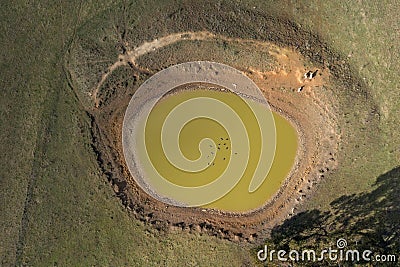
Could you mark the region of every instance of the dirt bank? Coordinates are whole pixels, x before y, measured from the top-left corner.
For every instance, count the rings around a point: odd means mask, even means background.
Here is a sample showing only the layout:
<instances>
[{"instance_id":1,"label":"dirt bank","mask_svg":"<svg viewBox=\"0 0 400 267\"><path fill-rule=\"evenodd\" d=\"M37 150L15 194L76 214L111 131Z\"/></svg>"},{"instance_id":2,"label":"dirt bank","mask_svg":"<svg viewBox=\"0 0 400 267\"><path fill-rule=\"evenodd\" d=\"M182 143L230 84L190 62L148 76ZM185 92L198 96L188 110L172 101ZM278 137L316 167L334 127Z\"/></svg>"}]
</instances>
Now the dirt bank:
<instances>
[{"instance_id":1,"label":"dirt bank","mask_svg":"<svg viewBox=\"0 0 400 267\"><path fill-rule=\"evenodd\" d=\"M296 212L296 206L311 194L315 184L324 177L325 173L334 169L337 163L335 158L340 137L334 114L334 105L330 99L329 80L330 74L328 69L319 68L317 76L311 80L302 77L307 71L301 58L294 50L282 49L282 51L275 51L277 62L275 71L261 73L254 67L244 71L262 90L274 110L280 113L291 121L298 130L300 145L296 162L290 174L277 194L260 209L246 214L236 214L198 208L181 208L167 205L155 200L140 189L131 177L124 160L121 142L123 116L130 98L117 98L100 108L92 110L93 116L93 124L94 146L98 154L99 161L104 165L104 170L113 185L116 194L131 213L140 220L153 225L158 229L181 230L205 233L237 241L254 241L259 238L264 238L268 233L270 228ZM302 86L302 92L297 91Z\"/></svg>"}]
</instances>

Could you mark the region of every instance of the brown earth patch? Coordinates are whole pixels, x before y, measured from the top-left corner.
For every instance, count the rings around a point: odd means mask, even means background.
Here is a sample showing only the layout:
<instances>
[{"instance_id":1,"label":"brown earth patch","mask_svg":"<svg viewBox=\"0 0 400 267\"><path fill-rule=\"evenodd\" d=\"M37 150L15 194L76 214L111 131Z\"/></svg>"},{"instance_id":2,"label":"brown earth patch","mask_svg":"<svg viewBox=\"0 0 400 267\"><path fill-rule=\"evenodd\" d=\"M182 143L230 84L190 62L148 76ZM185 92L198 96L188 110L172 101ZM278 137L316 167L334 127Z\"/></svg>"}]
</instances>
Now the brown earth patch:
<instances>
[{"instance_id":1,"label":"brown earth patch","mask_svg":"<svg viewBox=\"0 0 400 267\"><path fill-rule=\"evenodd\" d=\"M127 208L137 219L152 225L157 229L170 230L180 229L186 231L205 233L236 241L253 241L265 238L274 225L295 214L297 205L311 194L315 184L336 166L336 156L340 135L334 113L335 106L330 97L331 91L329 81L331 76L328 68L314 68L313 71L318 70L318 75L310 80L303 76L308 70L304 65L304 60L296 51L285 48L274 52L277 60L274 71L260 72L255 67L243 70L259 87L264 93L272 108L290 120L298 131L300 143L299 153L294 168L276 196L259 210L243 214L236 214L200 208L184 208L172 206L159 202L148 195L135 183L128 170L123 155L121 138L124 113L133 92L124 88L122 84L113 84L120 87L118 97L113 98L105 105L91 111L93 135L93 147L97 153L99 162L112 185L116 194ZM132 74L136 77L142 75L137 69L131 69ZM300 86L305 86L301 92L296 91Z\"/></svg>"}]
</instances>

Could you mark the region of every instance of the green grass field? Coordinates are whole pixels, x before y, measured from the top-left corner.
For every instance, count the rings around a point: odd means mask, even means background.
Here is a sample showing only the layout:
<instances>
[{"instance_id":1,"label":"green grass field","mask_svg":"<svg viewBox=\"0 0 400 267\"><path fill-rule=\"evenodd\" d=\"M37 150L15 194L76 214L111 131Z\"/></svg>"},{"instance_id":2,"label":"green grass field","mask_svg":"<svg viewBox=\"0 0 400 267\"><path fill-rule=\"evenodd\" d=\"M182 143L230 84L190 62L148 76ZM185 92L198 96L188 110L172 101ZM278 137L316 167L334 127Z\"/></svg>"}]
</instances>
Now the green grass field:
<instances>
[{"instance_id":1,"label":"green grass field","mask_svg":"<svg viewBox=\"0 0 400 267\"><path fill-rule=\"evenodd\" d=\"M254 247L222 240L206 235L160 232L135 220L124 209L98 165L92 146L91 122L86 110L87 104L85 94L98 79L100 69L115 61L122 47L119 38L133 47L143 42L173 32L208 29L222 34L252 38L258 30L252 27L256 22L241 19L250 12L285 17L318 35L351 66L352 74L364 81L379 113L379 121L372 127L359 121L365 117L364 103L359 100L352 102L343 95L343 113L338 120L343 125L345 141L339 151L340 167L322 181L312 199L301 208L306 211L305 219L323 220L337 229L330 238L365 230L352 227L350 222L370 224L371 228L394 232L394 237L380 247L392 245L387 251L399 252L398 199L393 197L397 192L399 172L395 169L400 163L400 89L399 66L400 4L396 0L359 2L351 1L248 1L243 4L238 1L195 3L188 1L160 1L154 4L143 1L40 1L26 2L17 0L10 3L0 3L0 126L0 167L0 266L239 266L256 264ZM310 230L306 226L292 230L285 226L297 225L295 220L277 229L273 242L281 243ZM348 221L333 225L334 215L322 215L330 212L344 216L353 206L355 210ZM228 16L221 18L219 8L223 10L232 9ZM293 234L283 237L279 233L280 229ZM70 78L71 65L76 75ZM375 184L379 176L380 183Z\"/></svg>"}]
</instances>

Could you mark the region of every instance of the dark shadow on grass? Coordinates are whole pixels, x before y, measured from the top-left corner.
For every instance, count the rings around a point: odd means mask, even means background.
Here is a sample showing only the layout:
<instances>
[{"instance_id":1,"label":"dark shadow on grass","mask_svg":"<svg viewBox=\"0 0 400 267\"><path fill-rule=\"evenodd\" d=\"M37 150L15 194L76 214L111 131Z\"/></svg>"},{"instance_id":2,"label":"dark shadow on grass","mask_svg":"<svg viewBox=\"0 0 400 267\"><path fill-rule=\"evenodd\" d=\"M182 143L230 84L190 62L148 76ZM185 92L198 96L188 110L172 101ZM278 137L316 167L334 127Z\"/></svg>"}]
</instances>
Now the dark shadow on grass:
<instances>
[{"instance_id":1,"label":"dark shadow on grass","mask_svg":"<svg viewBox=\"0 0 400 267\"><path fill-rule=\"evenodd\" d=\"M355 194L348 196L342 196L331 203L331 210L327 212L323 212L318 210L314 210L303 212L287 220L281 225L274 228L272 232L271 239L266 242L275 249L283 249L289 251L292 249L312 249L320 250L331 247L336 250L336 242L339 238L343 238L347 240L347 249L356 249L360 251L369 250L373 251L374 255L396 255L397 263L390 263L380 264L380 266L396 266L399 264L400 250L400 166L380 176L377 180L372 191L367 193ZM341 266L352 266L355 262L350 263L342 262ZM303 263L303 265L312 266L320 266L313 263Z\"/></svg>"}]
</instances>

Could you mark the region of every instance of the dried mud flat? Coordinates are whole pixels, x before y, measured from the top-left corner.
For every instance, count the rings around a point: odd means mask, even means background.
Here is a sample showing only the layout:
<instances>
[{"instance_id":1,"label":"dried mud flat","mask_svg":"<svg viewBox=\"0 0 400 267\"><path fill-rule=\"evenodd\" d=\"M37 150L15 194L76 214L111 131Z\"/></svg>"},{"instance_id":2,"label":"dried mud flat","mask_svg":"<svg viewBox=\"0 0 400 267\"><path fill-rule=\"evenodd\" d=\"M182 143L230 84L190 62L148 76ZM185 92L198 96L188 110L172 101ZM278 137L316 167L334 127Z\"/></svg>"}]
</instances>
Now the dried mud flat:
<instances>
[{"instance_id":1,"label":"dried mud flat","mask_svg":"<svg viewBox=\"0 0 400 267\"><path fill-rule=\"evenodd\" d=\"M184 231L207 234L234 241L257 242L268 236L271 228L294 214L302 200L312 196L316 184L330 172L334 171L338 164L337 155L342 136L342 129L336 114L340 113L342 94L347 94L344 98L357 99L369 97L365 85L351 73L349 65L337 54L331 51L327 45L319 40L317 36L304 32L289 22L274 20L280 30L285 28L285 32L272 32L267 41L259 41L235 39L240 42L251 42L254 46L271 45L271 55L275 60L272 71L259 71L256 66L246 67L234 66L241 70L256 83L263 92L272 108L292 122L298 132L300 146L294 167L277 194L260 209L247 213L237 214L199 208L184 208L166 205L147 195L134 181L127 168L122 151L122 124L126 108L135 90L140 85L137 81L155 72L147 66L141 66L136 61L137 57L156 50L166 45L182 39L204 40L208 38L218 38L230 42L231 38L201 31L197 37L196 32L176 34L156 39L153 44L147 43L135 50L122 53L116 63L108 68L91 95L94 105L87 108L88 115L92 118L92 129L93 147L100 166L127 210L136 218L160 230L173 231ZM125 68L135 81L135 86L128 88L122 84L109 85L110 95L102 99L99 89L106 80L108 75L117 68ZM309 70L317 71L317 76L310 80L302 76ZM177 64L172 58L170 62L162 62L161 65ZM300 93L297 88L303 88Z\"/></svg>"}]
</instances>

